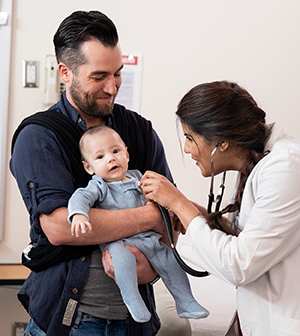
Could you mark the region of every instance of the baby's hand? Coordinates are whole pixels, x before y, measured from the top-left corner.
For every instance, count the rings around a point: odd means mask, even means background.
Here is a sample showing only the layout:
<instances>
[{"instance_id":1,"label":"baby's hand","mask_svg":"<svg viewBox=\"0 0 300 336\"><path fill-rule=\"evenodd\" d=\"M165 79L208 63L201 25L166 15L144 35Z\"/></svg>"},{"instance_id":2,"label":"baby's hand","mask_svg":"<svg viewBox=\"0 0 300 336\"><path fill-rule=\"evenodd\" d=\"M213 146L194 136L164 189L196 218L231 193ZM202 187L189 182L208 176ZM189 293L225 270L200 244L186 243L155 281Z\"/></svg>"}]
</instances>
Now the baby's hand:
<instances>
[{"instance_id":1,"label":"baby's hand","mask_svg":"<svg viewBox=\"0 0 300 336\"><path fill-rule=\"evenodd\" d=\"M75 214L73 217L71 227L71 234L77 236L75 237L79 237L81 233L83 234L87 232L91 232L92 231L92 227L88 220L89 219L85 216L80 214Z\"/></svg>"}]
</instances>

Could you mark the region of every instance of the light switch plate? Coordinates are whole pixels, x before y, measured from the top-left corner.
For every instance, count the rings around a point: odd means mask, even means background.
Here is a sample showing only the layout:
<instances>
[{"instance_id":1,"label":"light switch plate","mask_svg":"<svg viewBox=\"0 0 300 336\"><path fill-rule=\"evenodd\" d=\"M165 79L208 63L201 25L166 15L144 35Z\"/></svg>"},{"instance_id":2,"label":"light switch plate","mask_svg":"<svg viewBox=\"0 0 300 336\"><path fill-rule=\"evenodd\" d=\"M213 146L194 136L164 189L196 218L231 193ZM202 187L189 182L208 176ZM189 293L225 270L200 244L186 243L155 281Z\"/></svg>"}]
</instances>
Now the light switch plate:
<instances>
[{"instance_id":1,"label":"light switch plate","mask_svg":"<svg viewBox=\"0 0 300 336\"><path fill-rule=\"evenodd\" d=\"M20 322L14 322L13 326L12 327L12 336L23 336L25 333L26 328L28 323Z\"/></svg>"},{"instance_id":2,"label":"light switch plate","mask_svg":"<svg viewBox=\"0 0 300 336\"><path fill-rule=\"evenodd\" d=\"M37 79L38 77L37 72L38 74L38 62L36 61L24 61L23 59L23 87L29 87L31 88L38 87Z\"/></svg>"}]
</instances>

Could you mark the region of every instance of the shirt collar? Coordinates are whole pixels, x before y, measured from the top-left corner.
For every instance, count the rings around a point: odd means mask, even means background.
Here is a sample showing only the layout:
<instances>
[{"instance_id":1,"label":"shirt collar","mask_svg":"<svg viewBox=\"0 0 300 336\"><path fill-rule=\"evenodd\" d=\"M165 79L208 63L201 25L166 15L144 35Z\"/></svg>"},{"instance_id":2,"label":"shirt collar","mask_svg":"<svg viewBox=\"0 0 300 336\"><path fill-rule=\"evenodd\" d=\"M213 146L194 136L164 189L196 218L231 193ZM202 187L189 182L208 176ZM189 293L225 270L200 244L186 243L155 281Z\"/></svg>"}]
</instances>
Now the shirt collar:
<instances>
[{"instance_id":1,"label":"shirt collar","mask_svg":"<svg viewBox=\"0 0 300 336\"><path fill-rule=\"evenodd\" d=\"M59 101L48 109L54 110L52 109L59 111L69 118L78 125L81 129L85 130L87 128L86 125L85 119L81 116L71 104L68 100L66 96L66 91L64 91L61 95ZM106 124L107 126L111 127L112 123L112 115L110 114L107 119Z\"/></svg>"},{"instance_id":2,"label":"shirt collar","mask_svg":"<svg viewBox=\"0 0 300 336\"><path fill-rule=\"evenodd\" d=\"M277 122L274 122L274 123L267 125L270 127L271 133L265 145L264 151L271 151L274 145L281 137L285 135L284 129L283 129L282 125Z\"/></svg>"}]
</instances>

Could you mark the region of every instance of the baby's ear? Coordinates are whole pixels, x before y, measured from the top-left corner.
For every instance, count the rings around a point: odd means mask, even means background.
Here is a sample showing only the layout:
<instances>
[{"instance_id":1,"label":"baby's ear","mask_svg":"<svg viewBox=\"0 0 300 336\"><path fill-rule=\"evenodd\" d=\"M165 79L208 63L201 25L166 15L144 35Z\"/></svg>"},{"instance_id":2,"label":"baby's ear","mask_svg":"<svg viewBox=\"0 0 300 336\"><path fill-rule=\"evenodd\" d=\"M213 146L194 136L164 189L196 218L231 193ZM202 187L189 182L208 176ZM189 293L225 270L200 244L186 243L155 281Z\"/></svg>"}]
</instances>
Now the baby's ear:
<instances>
[{"instance_id":1,"label":"baby's ear","mask_svg":"<svg viewBox=\"0 0 300 336\"><path fill-rule=\"evenodd\" d=\"M126 155L128 162L129 160L129 154L127 146L126 148Z\"/></svg>"},{"instance_id":2,"label":"baby's ear","mask_svg":"<svg viewBox=\"0 0 300 336\"><path fill-rule=\"evenodd\" d=\"M83 161L82 162L84 166L84 168L87 172L88 173L91 175L94 175L94 173L91 167L87 162Z\"/></svg>"}]
</instances>

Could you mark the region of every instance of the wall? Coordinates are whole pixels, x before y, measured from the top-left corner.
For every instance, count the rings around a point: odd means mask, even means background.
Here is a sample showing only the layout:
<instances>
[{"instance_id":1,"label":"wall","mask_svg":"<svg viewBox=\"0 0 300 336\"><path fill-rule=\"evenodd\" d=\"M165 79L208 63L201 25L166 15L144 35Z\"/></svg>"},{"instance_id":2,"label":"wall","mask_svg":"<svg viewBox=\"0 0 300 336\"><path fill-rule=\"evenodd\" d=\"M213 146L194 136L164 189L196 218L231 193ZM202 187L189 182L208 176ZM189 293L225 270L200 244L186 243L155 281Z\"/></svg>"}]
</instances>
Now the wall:
<instances>
[{"instance_id":1,"label":"wall","mask_svg":"<svg viewBox=\"0 0 300 336\"><path fill-rule=\"evenodd\" d=\"M20 305L19 301L17 300L17 296L18 288L10 287L0 287L0 315L1 333L0 331L1 336L15 336L15 334L12 334L15 323L16 322L28 323L29 318L26 312ZM17 335L20 336L20 334Z\"/></svg>"},{"instance_id":2,"label":"wall","mask_svg":"<svg viewBox=\"0 0 300 336\"><path fill-rule=\"evenodd\" d=\"M38 60L42 66L45 54L53 54L52 37L58 25L65 16L78 9L99 9L111 17L118 27L121 45L124 53L138 53L143 55L142 91L140 113L152 121L164 144L171 169L178 186L187 196L202 204L206 204L209 184L208 180L201 177L199 170L189 158L183 159L178 141L174 114L178 101L192 87L201 82L225 79L237 81L252 93L260 105L268 114L268 121L277 120L282 123L287 131L300 137L299 124L299 68L300 50L299 40L300 24L299 18L300 4L299 0L213 0L209 1L201 0L154 0L150 1L130 0L125 1L79 0L50 1L30 0L15 0L13 6L13 23L10 94L9 103L8 138L9 144L14 130L24 117L43 108L41 101L41 88L22 88L21 71L22 60ZM9 172L7 163L7 171L5 197L4 230L3 240L0 244L0 263L19 262L21 251L28 241L28 218L15 182ZM7 144L7 162L11 146Z\"/></svg>"},{"instance_id":3,"label":"wall","mask_svg":"<svg viewBox=\"0 0 300 336\"><path fill-rule=\"evenodd\" d=\"M65 16L78 9L100 9L113 19L118 27L123 53L139 53L143 55L142 89L140 113L152 121L165 146L168 159L177 184L188 196L202 204L206 203L209 181L201 177L198 169L189 158L183 159L179 146L174 113L178 102L189 89L200 82L224 79L237 81L252 93L262 108L266 110L270 121L277 120L283 124L288 132L300 136L298 105L300 68L298 64L300 51L299 37L300 25L297 14L300 8L300 3L296 0L251 0L246 1L234 0L222 0L206 1L202 0L164 1L155 0L148 2L130 0L126 1L116 0L112 2L95 0L87 0L84 6L80 0L50 1L29 0L25 1L15 0L13 7L13 29L8 130L7 163L9 159L10 140L14 130L24 117L43 108L41 101L41 88L22 88L22 60L38 60L42 68L45 54L53 54L52 37L58 25ZM5 200L4 238L0 245L0 262L18 262L21 249L28 241L28 218L14 180L7 169Z\"/></svg>"}]
</instances>

